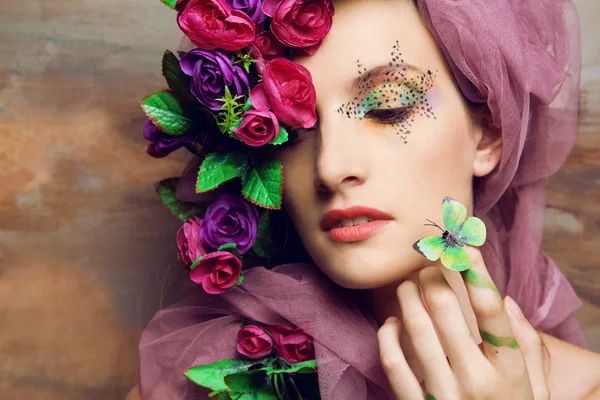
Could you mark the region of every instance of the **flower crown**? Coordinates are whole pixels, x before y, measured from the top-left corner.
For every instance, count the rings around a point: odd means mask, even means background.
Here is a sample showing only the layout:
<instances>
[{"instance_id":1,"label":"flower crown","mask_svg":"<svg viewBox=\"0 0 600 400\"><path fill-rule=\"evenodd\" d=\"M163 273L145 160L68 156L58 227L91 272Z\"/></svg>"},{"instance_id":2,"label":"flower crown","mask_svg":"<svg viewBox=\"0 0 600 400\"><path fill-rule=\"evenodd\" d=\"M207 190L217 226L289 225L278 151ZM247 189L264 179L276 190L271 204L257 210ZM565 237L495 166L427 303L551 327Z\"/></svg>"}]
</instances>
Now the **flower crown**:
<instances>
[{"instance_id":1,"label":"flower crown","mask_svg":"<svg viewBox=\"0 0 600 400\"><path fill-rule=\"evenodd\" d=\"M270 155L269 147L282 145L288 140L288 128L310 128L316 123L315 92L308 69L288 59L297 54L313 54L331 27L334 10L330 0L161 0L177 12L177 23L196 48L187 52L165 52L162 61L162 71L169 88L141 99L141 105L148 118L144 126L144 137L151 142L146 149L149 155L160 159L183 146L201 159L194 185L196 194L211 192L215 200L209 204L181 201L177 196L180 178L165 179L157 185L157 192L164 205L184 223L176 235L180 261L190 269L190 278L210 294L222 294L244 282L242 270L254 264L243 259L267 257L271 246L271 210L280 209L282 200L282 165ZM193 382L211 390L210 398L289 399L296 398L319 399L313 339L294 325L267 326L257 321L245 321L237 336L237 351L244 359L225 359L206 365L191 366L184 374Z\"/></svg>"},{"instance_id":2,"label":"flower crown","mask_svg":"<svg viewBox=\"0 0 600 400\"><path fill-rule=\"evenodd\" d=\"M242 270L255 264L242 259L256 260L268 256L271 246L271 210L281 209L283 168L272 155L272 148L287 143L289 128L311 128L316 122L315 91L310 74L306 68L290 60L294 55L314 55L331 26L334 8L331 0L160 0L177 11L177 24L196 48L186 52L165 52L162 61L162 71L169 88L146 97L140 102L147 117L144 127L144 137L151 142L146 149L149 155L159 158L183 147L202 159L196 176L195 193L209 193L213 201L209 204L182 201L176 197L181 178L165 179L156 186L159 197L172 213L185 222L176 235L180 261L190 269L190 278L210 294L223 293L241 284L244 278Z\"/></svg>"}]
</instances>

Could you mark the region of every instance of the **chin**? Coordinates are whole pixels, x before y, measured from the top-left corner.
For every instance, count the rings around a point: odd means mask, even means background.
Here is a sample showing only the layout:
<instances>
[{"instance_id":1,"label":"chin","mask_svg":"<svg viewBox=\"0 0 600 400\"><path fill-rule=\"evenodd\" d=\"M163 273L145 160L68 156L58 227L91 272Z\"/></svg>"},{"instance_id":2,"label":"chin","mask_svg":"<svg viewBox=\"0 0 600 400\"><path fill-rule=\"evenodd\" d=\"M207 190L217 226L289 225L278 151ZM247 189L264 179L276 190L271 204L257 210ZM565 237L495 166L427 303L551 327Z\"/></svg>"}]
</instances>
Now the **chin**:
<instances>
[{"instance_id":1,"label":"chin","mask_svg":"<svg viewBox=\"0 0 600 400\"><path fill-rule=\"evenodd\" d=\"M336 252L314 263L333 281L344 288L353 289L371 289L386 286L404 279L414 272L423 267L423 258L411 249L407 254L394 253L389 250L362 249L341 254Z\"/></svg>"}]
</instances>

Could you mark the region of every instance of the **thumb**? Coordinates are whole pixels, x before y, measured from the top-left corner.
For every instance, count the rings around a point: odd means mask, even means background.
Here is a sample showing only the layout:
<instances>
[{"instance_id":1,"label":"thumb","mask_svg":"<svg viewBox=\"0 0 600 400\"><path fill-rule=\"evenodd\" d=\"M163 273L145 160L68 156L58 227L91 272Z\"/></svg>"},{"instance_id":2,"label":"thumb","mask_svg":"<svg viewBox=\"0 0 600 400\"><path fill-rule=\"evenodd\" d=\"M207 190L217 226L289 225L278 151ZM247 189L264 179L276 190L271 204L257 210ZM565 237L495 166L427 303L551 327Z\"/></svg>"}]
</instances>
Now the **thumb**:
<instances>
[{"instance_id":1,"label":"thumb","mask_svg":"<svg viewBox=\"0 0 600 400\"><path fill-rule=\"evenodd\" d=\"M524 316L520 308L514 300L507 295L504 300L505 306L512 331L518 343L524 358L526 364L534 394L535 400L550 399L549 391L544 370L544 361L542 343L541 337Z\"/></svg>"}]
</instances>

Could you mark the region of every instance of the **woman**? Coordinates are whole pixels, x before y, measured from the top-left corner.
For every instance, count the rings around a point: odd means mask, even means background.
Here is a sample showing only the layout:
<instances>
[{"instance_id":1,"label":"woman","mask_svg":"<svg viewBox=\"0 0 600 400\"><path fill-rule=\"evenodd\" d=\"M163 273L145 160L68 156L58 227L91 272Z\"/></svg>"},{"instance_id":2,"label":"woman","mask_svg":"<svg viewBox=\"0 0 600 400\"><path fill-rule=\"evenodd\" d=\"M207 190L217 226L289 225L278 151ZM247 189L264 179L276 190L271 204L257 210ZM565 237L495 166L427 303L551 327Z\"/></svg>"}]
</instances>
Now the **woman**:
<instances>
[{"instance_id":1,"label":"woman","mask_svg":"<svg viewBox=\"0 0 600 400\"><path fill-rule=\"evenodd\" d=\"M580 66L576 15L572 5L505 1L492 4L477 2L357 0L335 2L335 21L316 54L294 58L309 71L316 91L317 123L311 127L290 129L289 140L274 151L283 168L283 218L294 224L288 235L274 235L285 250L284 262L300 261L304 249L314 264L286 264L270 270L259 268L246 272L244 284L216 298L202 293L157 314L140 341L142 398L201 398L207 394L181 376L186 369L233 356L230 342L241 341L239 334L241 318L273 326L291 323L313 338L317 360L327 360L318 366L320 392L323 399L511 398L520 399L583 398L593 390L596 377L579 373L572 365L592 367L596 357L550 335L584 347L583 338L572 313L581 304L553 262L539 252L545 202L545 178L559 168L574 143ZM433 264L412 248L415 241L435 233L426 220L441 221L441 199L449 194L486 222L489 240L481 250L468 248L474 266L465 274L466 292L460 275ZM508 298L503 302L496 290L514 297L531 323L542 332L544 354L537 335L521 317L518 305ZM254 344L271 340L266 336L253 336ZM470 333L483 333L482 346Z\"/></svg>"}]
</instances>

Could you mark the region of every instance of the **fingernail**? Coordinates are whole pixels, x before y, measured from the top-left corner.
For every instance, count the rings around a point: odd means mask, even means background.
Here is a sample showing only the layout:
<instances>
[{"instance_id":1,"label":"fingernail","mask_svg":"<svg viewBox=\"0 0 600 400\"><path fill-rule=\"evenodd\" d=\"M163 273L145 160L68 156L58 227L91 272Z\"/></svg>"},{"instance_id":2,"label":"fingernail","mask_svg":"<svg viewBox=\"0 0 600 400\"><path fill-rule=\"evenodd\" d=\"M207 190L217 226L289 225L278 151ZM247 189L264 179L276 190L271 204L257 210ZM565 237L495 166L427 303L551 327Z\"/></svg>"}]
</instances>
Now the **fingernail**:
<instances>
[{"instance_id":1,"label":"fingernail","mask_svg":"<svg viewBox=\"0 0 600 400\"><path fill-rule=\"evenodd\" d=\"M520 308L516 302L509 296L506 296L505 299L506 304L511 313L517 318L519 319L524 318L524 316Z\"/></svg>"},{"instance_id":2,"label":"fingernail","mask_svg":"<svg viewBox=\"0 0 600 400\"><path fill-rule=\"evenodd\" d=\"M390 323L394 322L398 320L398 318L394 316L391 316L387 318L384 323Z\"/></svg>"}]
</instances>

